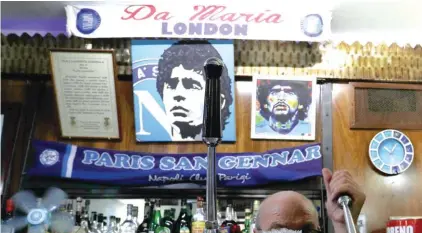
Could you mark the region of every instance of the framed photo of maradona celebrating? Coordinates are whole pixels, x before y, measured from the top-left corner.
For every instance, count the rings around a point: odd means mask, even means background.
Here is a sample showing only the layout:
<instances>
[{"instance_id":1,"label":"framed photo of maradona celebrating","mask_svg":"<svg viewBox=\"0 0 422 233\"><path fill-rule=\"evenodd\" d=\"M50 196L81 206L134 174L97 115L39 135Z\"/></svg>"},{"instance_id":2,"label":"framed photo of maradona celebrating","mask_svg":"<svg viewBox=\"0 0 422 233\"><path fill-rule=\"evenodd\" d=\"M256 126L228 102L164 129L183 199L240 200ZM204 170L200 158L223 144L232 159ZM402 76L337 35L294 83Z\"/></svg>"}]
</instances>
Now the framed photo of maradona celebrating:
<instances>
[{"instance_id":1,"label":"framed photo of maradona celebrating","mask_svg":"<svg viewBox=\"0 0 422 233\"><path fill-rule=\"evenodd\" d=\"M277 76L253 76L253 82L254 90L252 94L251 123L251 138L256 139L299 140L315 140L316 114L316 100L317 96L316 77L299 77Z\"/></svg>"},{"instance_id":2,"label":"framed photo of maradona celebrating","mask_svg":"<svg viewBox=\"0 0 422 233\"><path fill-rule=\"evenodd\" d=\"M132 63L135 125L136 137L137 142L161 142L202 141L202 132L205 89L205 78L203 68L205 61L211 57L221 58L226 65L221 78L221 110L223 137L221 141L232 142L236 140L234 98L234 52L233 41L227 40L132 40Z\"/></svg>"}]
</instances>

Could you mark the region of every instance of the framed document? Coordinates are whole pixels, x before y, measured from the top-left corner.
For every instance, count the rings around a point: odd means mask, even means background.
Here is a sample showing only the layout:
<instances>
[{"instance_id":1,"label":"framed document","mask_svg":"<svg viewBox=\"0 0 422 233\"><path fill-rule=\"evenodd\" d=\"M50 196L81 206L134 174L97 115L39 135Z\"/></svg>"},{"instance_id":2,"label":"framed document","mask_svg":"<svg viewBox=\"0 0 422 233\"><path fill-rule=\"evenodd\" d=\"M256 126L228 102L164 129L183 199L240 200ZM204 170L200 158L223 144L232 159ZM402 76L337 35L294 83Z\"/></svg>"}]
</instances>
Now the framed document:
<instances>
[{"instance_id":1,"label":"framed document","mask_svg":"<svg viewBox=\"0 0 422 233\"><path fill-rule=\"evenodd\" d=\"M88 50L66 49L51 49L50 54L51 70L54 86L60 126L61 136L68 138L89 138L120 139L119 115L117 105L116 90L115 85L117 82L117 72L115 60L115 55L113 50Z\"/></svg>"}]
</instances>

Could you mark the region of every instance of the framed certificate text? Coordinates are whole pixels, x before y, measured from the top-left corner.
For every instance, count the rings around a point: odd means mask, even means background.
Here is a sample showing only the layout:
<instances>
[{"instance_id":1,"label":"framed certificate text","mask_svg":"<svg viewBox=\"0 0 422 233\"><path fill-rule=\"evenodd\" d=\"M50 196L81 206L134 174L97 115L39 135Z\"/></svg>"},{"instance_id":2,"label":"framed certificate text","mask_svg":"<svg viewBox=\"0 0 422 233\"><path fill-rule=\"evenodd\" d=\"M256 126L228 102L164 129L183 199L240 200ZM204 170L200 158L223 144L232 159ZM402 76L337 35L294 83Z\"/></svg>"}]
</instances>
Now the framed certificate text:
<instances>
[{"instance_id":1,"label":"framed certificate text","mask_svg":"<svg viewBox=\"0 0 422 233\"><path fill-rule=\"evenodd\" d=\"M113 50L86 50L52 49L50 53L51 70L54 86L60 126L61 136L68 138L93 138L120 139L119 116L117 105L115 84L117 79L115 55Z\"/></svg>"}]
</instances>

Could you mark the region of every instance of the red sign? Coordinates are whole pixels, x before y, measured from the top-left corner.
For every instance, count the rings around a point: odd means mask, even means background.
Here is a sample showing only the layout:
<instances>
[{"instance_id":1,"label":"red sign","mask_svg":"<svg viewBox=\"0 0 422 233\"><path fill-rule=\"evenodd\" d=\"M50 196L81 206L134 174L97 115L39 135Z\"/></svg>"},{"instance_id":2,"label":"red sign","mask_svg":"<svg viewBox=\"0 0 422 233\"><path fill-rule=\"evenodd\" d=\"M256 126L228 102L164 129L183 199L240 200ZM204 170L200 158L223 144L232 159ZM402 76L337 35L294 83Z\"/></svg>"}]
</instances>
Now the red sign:
<instances>
[{"instance_id":1,"label":"red sign","mask_svg":"<svg viewBox=\"0 0 422 233\"><path fill-rule=\"evenodd\" d=\"M386 233L422 233L422 217L390 217L390 221L387 224L387 228Z\"/></svg>"}]
</instances>

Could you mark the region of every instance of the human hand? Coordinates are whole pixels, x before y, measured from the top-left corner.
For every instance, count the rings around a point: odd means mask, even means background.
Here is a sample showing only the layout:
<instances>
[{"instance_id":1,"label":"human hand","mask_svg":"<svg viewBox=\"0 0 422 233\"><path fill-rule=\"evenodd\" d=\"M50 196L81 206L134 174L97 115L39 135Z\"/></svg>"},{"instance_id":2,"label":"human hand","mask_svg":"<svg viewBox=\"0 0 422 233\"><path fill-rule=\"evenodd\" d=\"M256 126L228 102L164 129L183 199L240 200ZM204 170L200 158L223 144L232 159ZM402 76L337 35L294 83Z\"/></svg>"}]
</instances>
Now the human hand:
<instances>
[{"instance_id":1,"label":"human hand","mask_svg":"<svg viewBox=\"0 0 422 233\"><path fill-rule=\"evenodd\" d=\"M336 233L338 233L346 230L344 215L343 211L336 200L342 195L348 194L352 200L352 205L350 209L352 214L355 225L356 225L358 217L360 213L366 198L365 194L363 192L357 183L353 179L349 172L345 170L337 171L333 173L328 169L324 168L322 171L323 177L327 192L327 201L326 203L327 213L329 217L332 221Z\"/></svg>"}]
</instances>

